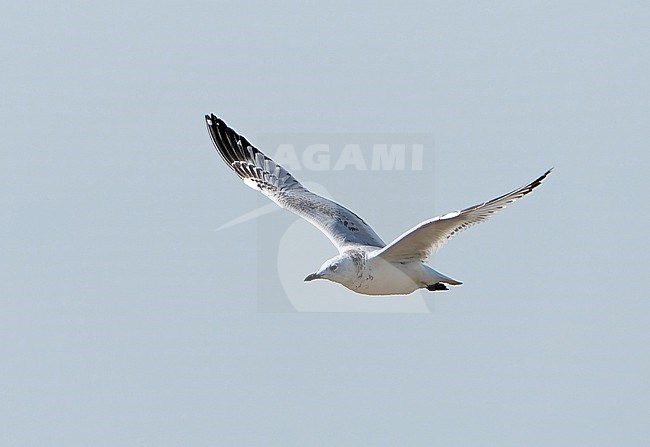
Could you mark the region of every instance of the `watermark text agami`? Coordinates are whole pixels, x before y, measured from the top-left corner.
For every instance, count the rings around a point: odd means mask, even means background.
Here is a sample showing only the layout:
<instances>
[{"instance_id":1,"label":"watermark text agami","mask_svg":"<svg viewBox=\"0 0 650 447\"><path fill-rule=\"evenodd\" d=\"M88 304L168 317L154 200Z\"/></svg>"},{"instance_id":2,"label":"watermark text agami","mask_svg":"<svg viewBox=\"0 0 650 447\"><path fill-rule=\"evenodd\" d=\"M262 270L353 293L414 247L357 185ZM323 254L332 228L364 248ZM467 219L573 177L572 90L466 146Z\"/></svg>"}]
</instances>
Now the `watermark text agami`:
<instances>
[{"instance_id":1,"label":"watermark text agami","mask_svg":"<svg viewBox=\"0 0 650 447\"><path fill-rule=\"evenodd\" d=\"M350 169L361 171L422 171L424 167L424 144L416 143L394 143L390 144L382 143L365 144L353 143L335 145L322 143L303 145L298 145L291 143L278 143L275 150L271 152L271 157L279 164L291 171L309 170L314 171L341 171Z\"/></svg>"}]
</instances>

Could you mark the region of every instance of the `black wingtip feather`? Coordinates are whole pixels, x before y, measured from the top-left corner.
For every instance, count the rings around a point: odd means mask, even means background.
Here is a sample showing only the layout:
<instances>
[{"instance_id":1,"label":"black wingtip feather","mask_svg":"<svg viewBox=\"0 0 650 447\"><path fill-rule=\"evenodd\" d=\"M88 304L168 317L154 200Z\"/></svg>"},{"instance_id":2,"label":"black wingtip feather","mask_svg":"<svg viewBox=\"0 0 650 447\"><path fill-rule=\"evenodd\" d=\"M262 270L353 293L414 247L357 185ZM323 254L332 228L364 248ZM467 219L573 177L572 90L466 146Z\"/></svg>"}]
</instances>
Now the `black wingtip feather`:
<instances>
[{"instance_id":1,"label":"black wingtip feather","mask_svg":"<svg viewBox=\"0 0 650 447\"><path fill-rule=\"evenodd\" d=\"M532 182L528 185L528 190L523 194L526 195L531 192L540 185L542 184L542 183L554 169L552 166L551 168L547 170L544 174L534 181Z\"/></svg>"},{"instance_id":2,"label":"black wingtip feather","mask_svg":"<svg viewBox=\"0 0 650 447\"><path fill-rule=\"evenodd\" d=\"M250 157L246 148L250 146L254 153L258 151L249 144L248 141L231 128L221 119L213 114L205 115L206 123L209 135L215 147L223 159L230 168L234 170L233 165L236 161L249 161Z\"/></svg>"},{"instance_id":3,"label":"black wingtip feather","mask_svg":"<svg viewBox=\"0 0 650 447\"><path fill-rule=\"evenodd\" d=\"M238 162L243 162L256 164L256 158L260 153L265 159L269 159L252 145L248 140L226 124L223 120L213 114L205 115L206 123L209 135L217 151L227 165L241 177L241 171L234 169L234 164Z\"/></svg>"}]
</instances>

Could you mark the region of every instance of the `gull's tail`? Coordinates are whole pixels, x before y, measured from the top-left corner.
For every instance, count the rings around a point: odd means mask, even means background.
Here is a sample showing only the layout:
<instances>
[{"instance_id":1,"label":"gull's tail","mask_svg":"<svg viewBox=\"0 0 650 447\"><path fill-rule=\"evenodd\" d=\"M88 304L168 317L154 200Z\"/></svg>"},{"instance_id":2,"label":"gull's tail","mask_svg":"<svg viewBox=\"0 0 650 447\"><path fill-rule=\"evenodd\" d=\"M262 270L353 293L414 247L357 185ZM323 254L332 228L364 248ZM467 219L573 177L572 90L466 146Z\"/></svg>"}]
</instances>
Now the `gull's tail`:
<instances>
[{"instance_id":1,"label":"gull's tail","mask_svg":"<svg viewBox=\"0 0 650 447\"><path fill-rule=\"evenodd\" d=\"M445 275L437 271L429 266L425 266L427 267L427 285L433 285L437 283L444 283L455 286L462 285L463 283Z\"/></svg>"}]
</instances>

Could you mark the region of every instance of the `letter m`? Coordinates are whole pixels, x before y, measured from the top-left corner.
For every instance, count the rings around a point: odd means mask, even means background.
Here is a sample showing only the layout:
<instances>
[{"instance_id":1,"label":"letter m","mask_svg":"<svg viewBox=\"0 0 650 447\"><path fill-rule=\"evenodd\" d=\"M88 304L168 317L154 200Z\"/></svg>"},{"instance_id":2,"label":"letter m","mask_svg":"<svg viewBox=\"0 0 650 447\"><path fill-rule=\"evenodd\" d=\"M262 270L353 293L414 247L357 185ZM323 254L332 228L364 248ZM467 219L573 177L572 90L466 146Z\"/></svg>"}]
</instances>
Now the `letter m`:
<instances>
[{"instance_id":1,"label":"letter m","mask_svg":"<svg viewBox=\"0 0 650 447\"><path fill-rule=\"evenodd\" d=\"M406 144L394 144L389 147L387 144L375 144L373 147L373 155L371 169L374 171L384 170L382 171L397 170L401 171L405 169L406 161Z\"/></svg>"}]
</instances>

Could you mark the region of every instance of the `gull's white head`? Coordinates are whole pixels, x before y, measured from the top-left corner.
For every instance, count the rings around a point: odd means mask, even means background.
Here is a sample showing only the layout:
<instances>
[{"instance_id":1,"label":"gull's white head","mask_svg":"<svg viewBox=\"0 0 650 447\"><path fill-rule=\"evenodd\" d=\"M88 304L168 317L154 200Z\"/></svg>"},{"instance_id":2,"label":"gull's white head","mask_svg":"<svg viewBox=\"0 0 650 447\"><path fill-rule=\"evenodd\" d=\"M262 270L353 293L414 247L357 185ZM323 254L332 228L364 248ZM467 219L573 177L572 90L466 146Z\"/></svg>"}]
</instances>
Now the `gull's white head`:
<instances>
[{"instance_id":1,"label":"gull's white head","mask_svg":"<svg viewBox=\"0 0 650 447\"><path fill-rule=\"evenodd\" d=\"M317 272L306 277L304 281L308 282L319 279L325 279L334 282L343 284L357 277L357 269L351 257L344 254L343 255L339 255L325 262Z\"/></svg>"}]
</instances>

